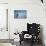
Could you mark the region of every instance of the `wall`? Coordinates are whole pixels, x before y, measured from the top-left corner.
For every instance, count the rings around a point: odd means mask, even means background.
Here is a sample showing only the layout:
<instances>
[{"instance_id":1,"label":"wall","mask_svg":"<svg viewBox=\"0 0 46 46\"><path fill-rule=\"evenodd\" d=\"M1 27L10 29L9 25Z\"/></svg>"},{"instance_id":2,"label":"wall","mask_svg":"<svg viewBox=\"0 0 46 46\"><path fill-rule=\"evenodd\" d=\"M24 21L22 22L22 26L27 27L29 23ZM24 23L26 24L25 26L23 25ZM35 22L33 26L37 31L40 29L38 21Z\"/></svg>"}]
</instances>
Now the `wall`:
<instances>
[{"instance_id":1,"label":"wall","mask_svg":"<svg viewBox=\"0 0 46 46\"><path fill-rule=\"evenodd\" d=\"M27 22L30 23L34 23L32 22L36 23L40 23L42 25L42 29L44 38L45 45L46 43L46 35L45 37L46 31L46 22L45 9L45 4L42 4L40 0L10 0L9 3L9 27L10 35L11 37L9 38L14 38L13 35L14 37L14 32L16 32L18 30L20 33L23 29L24 30L28 29L26 28L27 26ZM27 10L27 19L14 19L14 10L23 10L23 9Z\"/></svg>"},{"instance_id":2,"label":"wall","mask_svg":"<svg viewBox=\"0 0 46 46\"><path fill-rule=\"evenodd\" d=\"M45 46L46 46L46 29L44 32L44 36ZM45 9L44 10L46 16L46 0L44 0L44 7Z\"/></svg>"},{"instance_id":3,"label":"wall","mask_svg":"<svg viewBox=\"0 0 46 46\"><path fill-rule=\"evenodd\" d=\"M8 0L0 0L0 3L8 3Z\"/></svg>"}]
</instances>

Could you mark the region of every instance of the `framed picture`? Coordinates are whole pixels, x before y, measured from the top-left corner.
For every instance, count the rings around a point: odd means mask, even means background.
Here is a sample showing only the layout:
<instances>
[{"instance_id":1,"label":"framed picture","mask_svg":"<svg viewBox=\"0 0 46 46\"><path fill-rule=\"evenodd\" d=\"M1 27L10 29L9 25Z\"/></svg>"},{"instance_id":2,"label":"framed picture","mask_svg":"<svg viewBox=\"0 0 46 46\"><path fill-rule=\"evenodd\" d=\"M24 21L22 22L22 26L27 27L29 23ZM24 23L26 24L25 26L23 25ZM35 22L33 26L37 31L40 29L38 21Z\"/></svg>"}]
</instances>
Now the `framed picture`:
<instances>
[{"instance_id":1,"label":"framed picture","mask_svg":"<svg viewBox=\"0 0 46 46\"><path fill-rule=\"evenodd\" d=\"M15 18L20 19L27 18L27 11L25 10L14 10L14 20Z\"/></svg>"}]
</instances>

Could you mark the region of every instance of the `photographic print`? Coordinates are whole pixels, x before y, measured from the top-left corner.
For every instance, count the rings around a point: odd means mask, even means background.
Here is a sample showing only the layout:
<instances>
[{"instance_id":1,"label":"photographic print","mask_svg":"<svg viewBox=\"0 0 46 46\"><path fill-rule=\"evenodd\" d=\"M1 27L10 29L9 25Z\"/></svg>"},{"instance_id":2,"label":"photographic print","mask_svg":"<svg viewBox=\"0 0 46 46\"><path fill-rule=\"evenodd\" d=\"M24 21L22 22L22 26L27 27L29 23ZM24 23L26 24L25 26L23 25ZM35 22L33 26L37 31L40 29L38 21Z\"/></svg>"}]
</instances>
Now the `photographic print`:
<instances>
[{"instance_id":1,"label":"photographic print","mask_svg":"<svg viewBox=\"0 0 46 46\"><path fill-rule=\"evenodd\" d=\"M25 10L14 10L14 18L18 18L22 19L23 18L27 18L27 11Z\"/></svg>"}]
</instances>

